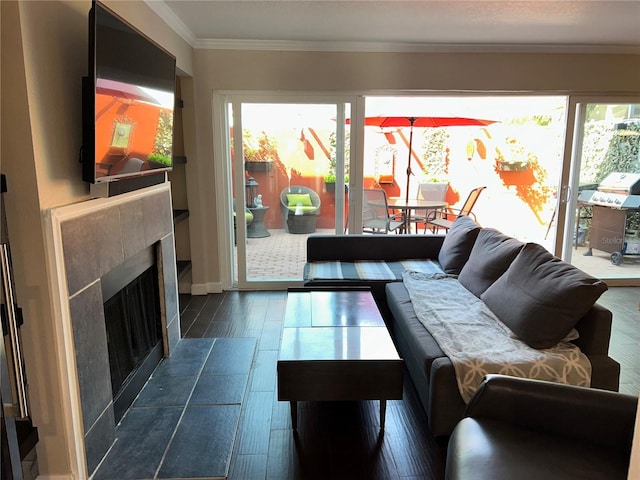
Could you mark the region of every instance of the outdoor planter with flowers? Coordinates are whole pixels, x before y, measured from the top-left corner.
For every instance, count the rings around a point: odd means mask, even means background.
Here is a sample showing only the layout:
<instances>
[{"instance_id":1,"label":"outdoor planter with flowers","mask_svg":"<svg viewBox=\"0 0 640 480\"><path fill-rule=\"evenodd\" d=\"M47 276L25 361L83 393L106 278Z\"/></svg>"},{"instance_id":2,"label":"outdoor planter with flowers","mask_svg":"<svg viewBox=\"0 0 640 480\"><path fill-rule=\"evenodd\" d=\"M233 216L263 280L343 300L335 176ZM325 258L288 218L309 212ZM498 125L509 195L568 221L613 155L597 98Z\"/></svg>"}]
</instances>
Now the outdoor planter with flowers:
<instances>
[{"instance_id":1,"label":"outdoor planter with flowers","mask_svg":"<svg viewBox=\"0 0 640 480\"><path fill-rule=\"evenodd\" d=\"M245 170L254 172L261 171L271 171L275 161L279 160L277 149L277 143L274 139L269 137L263 130L256 141L250 131L245 129L243 133L243 147L245 163Z\"/></svg>"},{"instance_id":2,"label":"outdoor planter with flowers","mask_svg":"<svg viewBox=\"0 0 640 480\"><path fill-rule=\"evenodd\" d=\"M515 138L507 137L505 140L508 152L506 157L500 149L501 148L496 147L497 158L496 159L496 166L498 171L524 171L530 168L534 154L531 152L527 152L522 144Z\"/></svg>"}]
</instances>

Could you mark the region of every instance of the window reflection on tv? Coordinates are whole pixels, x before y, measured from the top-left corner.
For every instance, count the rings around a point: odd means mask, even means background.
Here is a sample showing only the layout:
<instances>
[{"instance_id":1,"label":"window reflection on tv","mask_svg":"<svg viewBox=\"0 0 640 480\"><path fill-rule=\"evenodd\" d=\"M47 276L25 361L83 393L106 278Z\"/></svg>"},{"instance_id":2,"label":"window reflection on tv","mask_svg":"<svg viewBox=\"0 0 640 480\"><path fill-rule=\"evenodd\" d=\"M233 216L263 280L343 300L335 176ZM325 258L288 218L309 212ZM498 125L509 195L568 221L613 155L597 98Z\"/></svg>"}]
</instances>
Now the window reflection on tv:
<instances>
[{"instance_id":1,"label":"window reflection on tv","mask_svg":"<svg viewBox=\"0 0 640 480\"><path fill-rule=\"evenodd\" d=\"M102 177L114 177L133 174L137 172L144 173L149 170L170 168L172 163L172 142L174 93L101 78L96 79L95 99L95 152L96 166L95 175L97 182Z\"/></svg>"}]
</instances>

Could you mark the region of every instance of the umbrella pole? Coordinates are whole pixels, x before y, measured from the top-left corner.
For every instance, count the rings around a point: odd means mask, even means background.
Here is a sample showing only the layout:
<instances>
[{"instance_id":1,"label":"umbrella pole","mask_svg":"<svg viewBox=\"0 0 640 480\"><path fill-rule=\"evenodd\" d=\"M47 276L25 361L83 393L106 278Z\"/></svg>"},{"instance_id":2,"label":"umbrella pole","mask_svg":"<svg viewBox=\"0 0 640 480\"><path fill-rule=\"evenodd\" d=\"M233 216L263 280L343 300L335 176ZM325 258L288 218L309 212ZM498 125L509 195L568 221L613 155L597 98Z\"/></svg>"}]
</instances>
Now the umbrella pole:
<instances>
[{"instance_id":1,"label":"umbrella pole","mask_svg":"<svg viewBox=\"0 0 640 480\"><path fill-rule=\"evenodd\" d=\"M412 150L413 126L416 119L417 118L411 117L409 118L411 125L410 129L409 148L409 156L408 160L406 173L407 173L405 201L408 202L409 198L410 178L412 174L411 166Z\"/></svg>"}]
</instances>

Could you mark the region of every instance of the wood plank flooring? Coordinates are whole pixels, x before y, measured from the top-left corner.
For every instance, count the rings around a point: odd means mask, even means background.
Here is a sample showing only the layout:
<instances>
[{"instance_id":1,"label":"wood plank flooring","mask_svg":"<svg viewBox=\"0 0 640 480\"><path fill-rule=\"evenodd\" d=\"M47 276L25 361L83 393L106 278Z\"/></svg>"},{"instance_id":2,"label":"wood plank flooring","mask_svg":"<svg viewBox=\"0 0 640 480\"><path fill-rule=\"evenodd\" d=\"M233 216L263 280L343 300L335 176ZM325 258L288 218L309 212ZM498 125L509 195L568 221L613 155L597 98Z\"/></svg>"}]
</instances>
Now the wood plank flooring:
<instances>
[{"instance_id":1,"label":"wood plank flooring","mask_svg":"<svg viewBox=\"0 0 640 480\"><path fill-rule=\"evenodd\" d=\"M619 392L639 396L640 394L640 287L612 287L600 298L599 303L613 312L612 334L609 349L609 356L621 363L620 385Z\"/></svg>"},{"instance_id":2,"label":"wood plank flooring","mask_svg":"<svg viewBox=\"0 0 640 480\"><path fill-rule=\"evenodd\" d=\"M388 401L385 433L381 434L378 426L379 402L301 402L299 406L299 424L297 433L292 432L288 403L276 401L276 362L286 303L286 292L242 292L233 291L203 296L180 296L182 333L185 338L200 338L251 337L259 340L241 413L238 435L233 450L229 480L259 480L263 479L286 480L326 479L373 480L438 480L444 478L446 444L432 436L415 391L407 374L403 401ZM640 315L638 311L640 289L633 287L616 287L606 292L599 302L614 312L614 321L610 355L622 364L621 391L636 395L640 394Z\"/></svg>"}]
</instances>

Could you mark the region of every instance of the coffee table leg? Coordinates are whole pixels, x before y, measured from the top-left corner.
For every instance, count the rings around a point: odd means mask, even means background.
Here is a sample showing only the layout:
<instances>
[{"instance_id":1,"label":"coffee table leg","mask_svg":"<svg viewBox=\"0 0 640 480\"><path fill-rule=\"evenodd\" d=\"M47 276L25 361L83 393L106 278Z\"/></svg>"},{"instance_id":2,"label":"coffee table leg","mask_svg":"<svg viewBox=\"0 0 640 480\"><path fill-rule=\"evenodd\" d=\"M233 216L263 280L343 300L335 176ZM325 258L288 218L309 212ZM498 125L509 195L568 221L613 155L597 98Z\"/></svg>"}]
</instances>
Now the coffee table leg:
<instances>
[{"instance_id":1,"label":"coffee table leg","mask_svg":"<svg viewBox=\"0 0 640 480\"><path fill-rule=\"evenodd\" d=\"M297 401L291 401L290 404L292 427L293 430L297 430Z\"/></svg>"},{"instance_id":2,"label":"coffee table leg","mask_svg":"<svg viewBox=\"0 0 640 480\"><path fill-rule=\"evenodd\" d=\"M380 401L380 430L384 430L385 425L386 413L386 405L387 401L382 399Z\"/></svg>"}]
</instances>

